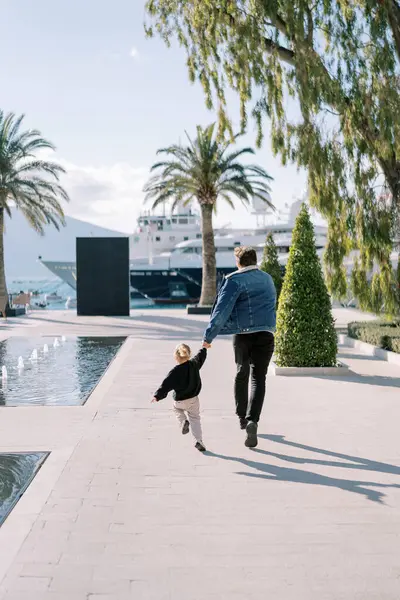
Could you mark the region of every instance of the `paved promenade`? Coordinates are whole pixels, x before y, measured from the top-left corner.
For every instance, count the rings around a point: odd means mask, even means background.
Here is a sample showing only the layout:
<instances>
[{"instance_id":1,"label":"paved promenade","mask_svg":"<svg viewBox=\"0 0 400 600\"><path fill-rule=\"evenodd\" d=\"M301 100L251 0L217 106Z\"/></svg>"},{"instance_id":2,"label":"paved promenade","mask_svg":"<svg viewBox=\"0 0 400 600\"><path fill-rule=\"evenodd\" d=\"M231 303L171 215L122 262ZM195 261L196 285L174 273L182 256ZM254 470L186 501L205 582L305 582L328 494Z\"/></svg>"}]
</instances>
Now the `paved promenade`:
<instances>
[{"instance_id":1,"label":"paved promenade","mask_svg":"<svg viewBox=\"0 0 400 600\"><path fill-rule=\"evenodd\" d=\"M137 311L128 319L80 319L68 313L39 313L0 326L0 339L10 335L124 335L131 336L84 407L0 408L0 451L51 450L49 458L0 531L0 600L325 600L398 600L400 596L400 457L399 434L400 412L400 368L361 354L350 348L341 348L341 360L349 364L353 372L347 378L268 378L268 395L260 428L260 444L256 451L246 449L234 414L232 394L234 367L230 340L219 339L213 346L203 372L202 397L204 441L209 451L204 456L194 449L190 437L179 435L169 400L151 406L152 393L172 363L171 353L177 341L185 341L197 349L206 318L188 317L181 311ZM335 310L339 326L359 317L354 311Z\"/></svg>"}]
</instances>

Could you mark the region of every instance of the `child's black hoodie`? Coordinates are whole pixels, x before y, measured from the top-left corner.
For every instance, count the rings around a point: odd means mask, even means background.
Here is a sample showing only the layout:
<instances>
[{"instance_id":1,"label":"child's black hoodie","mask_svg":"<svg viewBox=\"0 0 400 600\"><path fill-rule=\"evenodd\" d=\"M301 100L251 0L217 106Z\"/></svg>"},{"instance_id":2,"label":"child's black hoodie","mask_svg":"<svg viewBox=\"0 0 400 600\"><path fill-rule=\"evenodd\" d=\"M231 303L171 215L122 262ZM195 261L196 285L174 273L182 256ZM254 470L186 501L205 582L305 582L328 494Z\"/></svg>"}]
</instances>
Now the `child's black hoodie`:
<instances>
[{"instance_id":1,"label":"child's black hoodie","mask_svg":"<svg viewBox=\"0 0 400 600\"><path fill-rule=\"evenodd\" d=\"M181 401L195 397L200 393L202 385L200 371L207 357L207 350L203 347L195 356L186 362L176 366L169 373L154 396L157 401L164 399L170 391L174 390L174 397L175 401Z\"/></svg>"}]
</instances>

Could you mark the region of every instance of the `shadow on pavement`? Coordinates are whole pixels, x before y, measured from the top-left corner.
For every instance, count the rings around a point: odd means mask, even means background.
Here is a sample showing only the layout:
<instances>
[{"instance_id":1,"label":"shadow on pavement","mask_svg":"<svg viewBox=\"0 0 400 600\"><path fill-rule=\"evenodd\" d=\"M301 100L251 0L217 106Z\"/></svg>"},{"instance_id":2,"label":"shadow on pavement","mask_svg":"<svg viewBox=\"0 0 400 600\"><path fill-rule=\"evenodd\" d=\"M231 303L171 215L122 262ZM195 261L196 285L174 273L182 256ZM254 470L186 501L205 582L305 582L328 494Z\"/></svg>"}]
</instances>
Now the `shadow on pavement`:
<instances>
[{"instance_id":1,"label":"shadow on pavement","mask_svg":"<svg viewBox=\"0 0 400 600\"><path fill-rule=\"evenodd\" d=\"M77 325L85 327L101 326L102 327L121 327L125 328L130 327L134 327L138 323L151 323L168 326L178 326L187 329L195 329L204 330L207 325L207 321L203 321L191 319L190 320L186 317L178 317L154 315L144 315L140 314L127 317L78 317L74 319L62 318L49 318L33 315L32 320L45 323L66 324L75 326ZM100 323L95 322L97 318L103 318L106 320ZM85 322L85 318L90 320Z\"/></svg>"},{"instance_id":2,"label":"shadow on pavement","mask_svg":"<svg viewBox=\"0 0 400 600\"><path fill-rule=\"evenodd\" d=\"M382 360L378 357L372 355L351 353L340 352L339 350L338 357L340 359L344 359L363 360L374 361L378 362Z\"/></svg>"},{"instance_id":3,"label":"shadow on pavement","mask_svg":"<svg viewBox=\"0 0 400 600\"><path fill-rule=\"evenodd\" d=\"M349 462L325 461L314 459L299 458L287 456L288 461L293 458L293 462L300 462L313 464L331 466L343 468L358 469L391 474L400 476L400 466L397 466L373 460L349 455L315 447L287 440L283 435L272 435L260 434L259 438L268 440L289 447L303 450L317 454L321 454L328 457L336 458Z\"/></svg>"},{"instance_id":4,"label":"shadow on pavement","mask_svg":"<svg viewBox=\"0 0 400 600\"><path fill-rule=\"evenodd\" d=\"M321 379L325 381L336 381L344 383L353 383L374 386L383 387L400 388L400 377L394 377L375 375L366 375L358 374L350 370L348 374L342 375L315 375L309 376L313 379Z\"/></svg>"},{"instance_id":5,"label":"shadow on pavement","mask_svg":"<svg viewBox=\"0 0 400 600\"><path fill-rule=\"evenodd\" d=\"M385 494L377 488L385 489L390 488L400 489L400 484L384 484L375 482L336 478L296 468L278 466L239 457L226 456L207 451L207 455L222 460L235 462L255 470L257 472L249 472L239 471L238 474L268 480L331 487L362 495L370 501L382 504L384 503ZM395 475L400 476L400 467L380 462L329 451L285 440L284 436L264 435L259 435L260 438L279 443L287 446L320 454L350 462L342 462L290 456L259 449L253 451L256 456L268 456L296 464L312 464L320 466L354 469Z\"/></svg>"}]
</instances>

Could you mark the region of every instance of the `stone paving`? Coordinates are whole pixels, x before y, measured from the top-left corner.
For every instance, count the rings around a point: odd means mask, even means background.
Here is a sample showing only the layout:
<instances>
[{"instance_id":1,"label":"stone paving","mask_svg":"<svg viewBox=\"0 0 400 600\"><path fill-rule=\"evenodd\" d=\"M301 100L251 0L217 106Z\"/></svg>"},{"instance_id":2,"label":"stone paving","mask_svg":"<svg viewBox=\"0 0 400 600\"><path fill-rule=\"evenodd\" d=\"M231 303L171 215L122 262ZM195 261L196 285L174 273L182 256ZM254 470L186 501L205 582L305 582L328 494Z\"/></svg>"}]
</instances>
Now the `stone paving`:
<instances>
[{"instance_id":1,"label":"stone paving","mask_svg":"<svg viewBox=\"0 0 400 600\"><path fill-rule=\"evenodd\" d=\"M400 459L399 450L400 394L400 368L341 347L341 360L349 364L353 372L346 378L268 378L268 394L260 430L260 445L254 452L246 449L234 414L232 394L234 367L230 341L221 338L213 345L203 371L204 388L201 397L206 456L194 450L190 438L179 435L168 399L157 405L150 405L151 394L172 363L171 354L177 341L188 341L196 350L206 318L188 317L179 311L135 312L130 319L79 319L65 312L32 314L29 318L1 324L0 335L122 334L131 335L85 407L41 407L0 409L0 451L48 449L52 454L0 531L0 600L197 600L212 599L281 600L398 600L400 596ZM360 317L353 311L335 310L339 325Z\"/></svg>"}]
</instances>

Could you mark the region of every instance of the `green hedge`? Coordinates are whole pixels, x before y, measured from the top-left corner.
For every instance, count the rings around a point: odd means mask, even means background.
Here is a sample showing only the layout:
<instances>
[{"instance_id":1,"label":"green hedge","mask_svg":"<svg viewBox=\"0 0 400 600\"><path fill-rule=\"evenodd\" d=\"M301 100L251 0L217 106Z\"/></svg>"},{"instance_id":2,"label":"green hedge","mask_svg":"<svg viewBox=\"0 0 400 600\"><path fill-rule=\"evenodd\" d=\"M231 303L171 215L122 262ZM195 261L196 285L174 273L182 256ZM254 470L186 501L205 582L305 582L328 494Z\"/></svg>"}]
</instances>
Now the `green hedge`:
<instances>
[{"instance_id":1,"label":"green hedge","mask_svg":"<svg viewBox=\"0 0 400 600\"><path fill-rule=\"evenodd\" d=\"M349 337L377 346L386 350L392 351L400 354L400 321L384 322L386 321L373 321L369 322L356 322L348 324L348 333Z\"/></svg>"}]
</instances>

